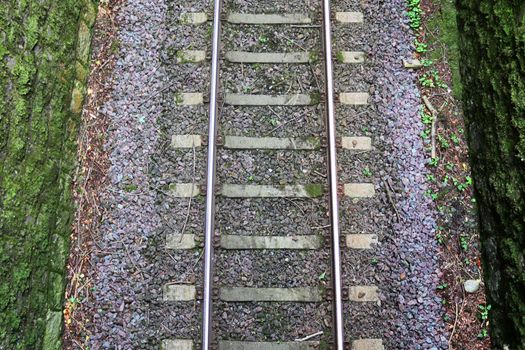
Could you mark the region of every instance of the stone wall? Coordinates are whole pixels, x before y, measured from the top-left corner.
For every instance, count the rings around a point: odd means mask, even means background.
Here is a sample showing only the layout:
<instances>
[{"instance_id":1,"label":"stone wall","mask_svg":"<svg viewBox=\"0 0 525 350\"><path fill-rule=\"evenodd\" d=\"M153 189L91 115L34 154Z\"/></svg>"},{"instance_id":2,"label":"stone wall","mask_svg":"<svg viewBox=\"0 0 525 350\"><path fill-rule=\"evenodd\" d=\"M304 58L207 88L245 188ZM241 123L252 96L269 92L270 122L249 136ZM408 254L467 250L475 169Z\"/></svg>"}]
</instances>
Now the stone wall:
<instances>
[{"instance_id":1,"label":"stone wall","mask_svg":"<svg viewBox=\"0 0 525 350\"><path fill-rule=\"evenodd\" d=\"M96 17L96 0L1 0L0 9L0 349L61 349L62 310L65 280L65 272L73 207L71 191L71 180L75 168L76 140L89 65L91 30Z\"/></svg>"},{"instance_id":2,"label":"stone wall","mask_svg":"<svg viewBox=\"0 0 525 350\"><path fill-rule=\"evenodd\" d=\"M461 56L461 71L464 88L463 95L476 197L478 202L484 265L489 303L493 306L490 314L492 339L495 348L500 349L507 345L509 349L525 349L525 144L525 2L518 0L457 0Z\"/></svg>"}]
</instances>

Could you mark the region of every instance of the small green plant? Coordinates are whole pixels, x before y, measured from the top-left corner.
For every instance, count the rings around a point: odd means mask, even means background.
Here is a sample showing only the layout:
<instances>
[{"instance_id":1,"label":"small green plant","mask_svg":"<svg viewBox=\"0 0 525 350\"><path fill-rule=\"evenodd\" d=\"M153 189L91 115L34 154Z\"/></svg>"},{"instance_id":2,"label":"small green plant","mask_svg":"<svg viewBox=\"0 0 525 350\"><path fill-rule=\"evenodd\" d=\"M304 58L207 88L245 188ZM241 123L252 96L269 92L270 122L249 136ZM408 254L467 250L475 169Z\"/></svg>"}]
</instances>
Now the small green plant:
<instances>
[{"instance_id":1,"label":"small green plant","mask_svg":"<svg viewBox=\"0 0 525 350\"><path fill-rule=\"evenodd\" d=\"M420 82L423 87L430 88L435 87L434 82L428 73L424 73L419 79Z\"/></svg>"},{"instance_id":2,"label":"small green plant","mask_svg":"<svg viewBox=\"0 0 525 350\"><path fill-rule=\"evenodd\" d=\"M465 235L460 235L459 237L459 241L461 249L465 251L469 250L468 249L469 244L468 237L464 236Z\"/></svg>"},{"instance_id":3,"label":"small green plant","mask_svg":"<svg viewBox=\"0 0 525 350\"><path fill-rule=\"evenodd\" d=\"M178 92L176 93L175 94L175 102L177 105L181 105L184 101L182 93Z\"/></svg>"},{"instance_id":4,"label":"small green plant","mask_svg":"<svg viewBox=\"0 0 525 350\"><path fill-rule=\"evenodd\" d=\"M367 177L371 177L373 175L369 168L367 167L365 167L362 171L363 175Z\"/></svg>"},{"instance_id":5,"label":"small green plant","mask_svg":"<svg viewBox=\"0 0 525 350\"><path fill-rule=\"evenodd\" d=\"M435 158L431 158L429 162L429 165L433 167L437 167L439 164L439 158L437 157L433 157Z\"/></svg>"},{"instance_id":6,"label":"small green plant","mask_svg":"<svg viewBox=\"0 0 525 350\"><path fill-rule=\"evenodd\" d=\"M407 3L408 10L407 11L407 15L409 19L409 25L412 29L418 31L421 25L421 18L422 10L420 6L420 0L408 0Z\"/></svg>"},{"instance_id":7,"label":"small green plant","mask_svg":"<svg viewBox=\"0 0 525 350\"><path fill-rule=\"evenodd\" d=\"M320 274L318 278L320 282L321 281L325 281L327 279L326 274L327 276L326 272L324 272Z\"/></svg>"},{"instance_id":8,"label":"small green plant","mask_svg":"<svg viewBox=\"0 0 525 350\"><path fill-rule=\"evenodd\" d=\"M428 140L430 138L431 134L431 130L429 129L425 129L421 132L421 136L424 140Z\"/></svg>"},{"instance_id":9,"label":"small green plant","mask_svg":"<svg viewBox=\"0 0 525 350\"><path fill-rule=\"evenodd\" d=\"M133 192L137 190L138 188L139 187L135 184L129 184L124 186L124 191L129 192Z\"/></svg>"},{"instance_id":10,"label":"small green plant","mask_svg":"<svg viewBox=\"0 0 525 350\"><path fill-rule=\"evenodd\" d=\"M464 264L468 266L470 266L471 263L469 258L465 258L464 260Z\"/></svg>"},{"instance_id":11,"label":"small green plant","mask_svg":"<svg viewBox=\"0 0 525 350\"><path fill-rule=\"evenodd\" d=\"M433 61L429 59L423 59L422 58L421 63L424 67L428 67L432 65L433 63Z\"/></svg>"},{"instance_id":12,"label":"small green plant","mask_svg":"<svg viewBox=\"0 0 525 350\"><path fill-rule=\"evenodd\" d=\"M452 141L455 145L459 145L460 141L457 135L453 133L453 134L450 135L450 137Z\"/></svg>"},{"instance_id":13,"label":"small green plant","mask_svg":"<svg viewBox=\"0 0 525 350\"><path fill-rule=\"evenodd\" d=\"M479 313L479 317L481 321L485 321L488 320L489 311L491 310L491 306L490 304L486 305L480 304L478 306Z\"/></svg>"},{"instance_id":14,"label":"small green plant","mask_svg":"<svg viewBox=\"0 0 525 350\"><path fill-rule=\"evenodd\" d=\"M437 288L439 290L446 290L444 289L448 288L448 284L446 283L442 283L438 285Z\"/></svg>"},{"instance_id":15,"label":"small green plant","mask_svg":"<svg viewBox=\"0 0 525 350\"><path fill-rule=\"evenodd\" d=\"M441 232L437 232L439 233L436 233L436 240L438 244L443 245L445 242L445 238L444 234L441 233Z\"/></svg>"},{"instance_id":16,"label":"small green plant","mask_svg":"<svg viewBox=\"0 0 525 350\"><path fill-rule=\"evenodd\" d=\"M481 339L485 338L488 336L488 332L485 326L488 321L488 319L489 313L491 309L491 305L490 304L486 305L480 304L478 306L478 316L482 323L482 327L479 334L478 333L478 338Z\"/></svg>"},{"instance_id":17,"label":"small green plant","mask_svg":"<svg viewBox=\"0 0 525 350\"><path fill-rule=\"evenodd\" d=\"M317 52L310 52L309 57L309 62L311 63L315 63L319 61L319 56Z\"/></svg>"},{"instance_id":18,"label":"small green plant","mask_svg":"<svg viewBox=\"0 0 525 350\"><path fill-rule=\"evenodd\" d=\"M448 163L444 166L448 169L446 170L452 171L454 169L455 165L453 163L449 162L446 162Z\"/></svg>"},{"instance_id":19,"label":"small green plant","mask_svg":"<svg viewBox=\"0 0 525 350\"><path fill-rule=\"evenodd\" d=\"M423 111L421 111L420 114L422 123L426 125L431 125L433 121L433 119L432 115L428 114Z\"/></svg>"},{"instance_id":20,"label":"small green plant","mask_svg":"<svg viewBox=\"0 0 525 350\"><path fill-rule=\"evenodd\" d=\"M435 176L432 174L427 174L426 177L427 181L434 182L435 182Z\"/></svg>"},{"instance_id":21,"label":"small green plant","mask_svg":"<svg viewBox=\"0 0 525 350\"><path fill-rule=\"evenodd\" d=\"M260 37L259 35L258 42L261 44L267 44L269 42L269 38L265 35L261 35Z\"/></svg>"},{"instance_id":22,"label":"small green plant","mask_svg":"<svg viewBox=\"0 0 525 350\"><path fill-rule=\"evenodd\" d=\"M424 73L419 79L420 82L423 87L430 88L438 87L443 88L447 88L447 86L441 79L437 70L433 69L429 71Z\"/></svg>"},{"instance_id":23,"label":"small green plant","mask_svg":"<svg viewBox=\"0 0 525 350\"><path fill-rule=\"evenodd\" d=\"M342 51L338 51L336 55L336 60L340 63L344 63L344 55Z\"/></svg>"},{"instance_id":24,"label":"small green plant","mask_svg":"<svg viewBox=\"0 0 525 350\"><path fill-rule=\"evenodd\" d=\"M440 135L438 135L438 140L441 147L446 150L450 148L450 145L448 141L444 136Z\"/></svg>"},{"instance_id":25,"label":"small green plant","mask_svg":"<svg viewBox=\"0 0 525 350\"><path fill-rule=\"evenodd\" d=\"M247 181L253 182L255 179L254 175L249 175L247 179L249 180Z\"/></svg>"},{"instance_id":26,"label":"small green plant","mask_svg":"<svg viewBox=\"0 0 525 350\"><path fill-rule=\"evenodd\" d=\"M434 201L438 199L438 194L433 191L434 190L429 189L425 191L425 195L429 197L433 200L434 200Z\"/></svg>"},{"instance_id":27,"label":"small green plant","mask_svg":"<svg viewBox=\"0 0 525 350\"><path fill-rule=\"evenodd\" d=\"M370 262L370 264L374 266L378 264L378 259L375 257L373 257Z\"/></svg>"},{"instance_id":28,"label":"small green plant","mask_svg":"<svg viewBox=\"0 0 525 350\"><path fill-rule=\"evenodd\" d=\"M476 336L480 339L486 338L488 336L488 332L486 328L482 328L480 331L480 333Z\"/></svg>"},{"instance_id":29,"label":"small green plant","mask_svg":"<svg viewBox=\"0 0 525 350\"><path fill-rule=\"evenodd\" d=\"M428 46L426 43L422 42L421 42L417 39L415 39L414 43L416 52L419 53L424 53L428 51Z\"/></svg>"}]
</instances>

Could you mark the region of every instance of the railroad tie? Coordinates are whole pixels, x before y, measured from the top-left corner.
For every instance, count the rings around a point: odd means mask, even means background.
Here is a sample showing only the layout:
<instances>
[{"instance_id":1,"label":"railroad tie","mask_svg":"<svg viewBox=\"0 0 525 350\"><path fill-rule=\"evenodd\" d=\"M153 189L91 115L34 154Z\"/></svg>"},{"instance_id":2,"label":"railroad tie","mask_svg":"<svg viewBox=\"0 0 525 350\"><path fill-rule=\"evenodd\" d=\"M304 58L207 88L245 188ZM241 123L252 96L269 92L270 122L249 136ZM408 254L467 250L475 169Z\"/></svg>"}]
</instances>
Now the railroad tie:
<instances>
[{"instance_id":1,"label":"railroad tie","mask_svg":"<svg viewBox=\"0 0 525 350\"><path fill-rule=\"evenodd\" d=\"M351 64L363 63L365 60L365 53L360 51L340 51L337 55L337 59L340 63Z\"/></svg>"},{"instance_id":2,"label":"railroad tie","mask_svg":"<svg viewBox=\"0 0 525 350\"><path fill-rule=\"evenodd\" d=\"M237 341L219 341L219 350L310 350L319 349L319 342L315 341L293 342L259 342Z\"/></svg>"},{"instance_id":3,"label":"railroad tie","mask_svg":"<svg viewBox=\"0 0 525 350\"><path fill-rule=\"evenodd\" d=\"M266 288L244 287L221 287L219 291L220 299L224 301L233 302L316 302L322 302L324 299L324 293L322 289L318 287L306 287L284 288Z\"/></svg>"},{"instance_id":4,"label":"railroad tie","mask_svg":"<svg viewBox=\"0 0 525 350\"><path fill-rule=\"evenodd\" d=\"M163 301L172 302L179 301L194 301L196 298L196 288L194 285L184 284L165 284L163 287Z\"/></svg>"},{"instance_id":5,"label":"railroad tie","mask_svg":"<svg viewBox=\"0 0 525 350\"><path fill-rule=\"evenodd\" d=\"M381 339L358 339L352 341L351 349L354 350L383 350L385 349L383 343Z\"/></svg>"},{"instance_id":6,"label":"railroad tie","mask_svg":"<svg viewBox=\"0 0 525 350\"><path fill-rule=\"evenodd\" d=\"M375 186L371 183L348 183L344 185L344 195L350 198L370 198L375 196Z\"/></svg>"},{"instance_id":7,"label":"railroad tie","mask_svg":"<svg viewBox=\"0 0 525 350\"><path fill-rule=\"evenodd\" d=\"M228 51L225 55L225 59L233 63L264 63L283 64L287 63L292 64L298 64L309 63L315 60L315 54L308 52L275 53L260 53L240 51Z\"/></svg>"},{"instance_id":8,"label":"railroad tie","mask_svg":"<svg viewBox=\"0 0 525 350\"><path fill-rule=\"evenodd\" d=\"M314 105L319 102L319 97L303 94L278 95L248 94L226 93L224 100L225 104L236 106L301 106Z\"/></svg>"},{"instance_id":9,"label":"railroad tie","mask_svg":"<svg viewBox=\"0 0 525 350\"><path fill-rule=\"evenodd\" d=\"M319 349L320 342L316 341L290 342L259 342L237 341L232 341L220 340L218 343L218 349L221 350L310 350ZM177 339L173 340L164 340L162 343L162 350L194 350L195 348L192 340L186 339ZM353 350L381 350L378 348L360 348L358 347Z\"/></svg>"},{"instance_id":10,"label":"railroad tie","mask_svg":"<svg viewBox=\"0 0 525 350\"><path fill-rule=\"evenodd\" d=\"M222 234L220 237L220 244L221 248L231 250L239 250L243 249L247 250L268 249L280 249L303 250L319 249L323 247L323 237L316 235L288 236L257 236L235 235L228 235Z\"/></svg>"},{"instance_id":11,"label":"railroad tie","mask_svg":"<svg viewBox=\"0 0 525 350\"><path fill-rule=\"evenodd\" d=\"M199 187L197 184L193 183L173 183L169 185L169 194L174 197L177 198L186 198L195 197L199 195L200 193Z\"/></svg>"},{"instance_id":12,"label":"railroad tie","mask_svg":"<svg viewBox=\"0 0 525 350\"><path fill-rule=\"evenodd\" d=\"M182 13L179 18L179 23L184 25L185 24L199 25L207 22L208 18L207 14L203 12L188 12L186 13Z\"/></svg>"},{"instance_id":13,"label":"railroad tie","mask_svg":"<svg viewBox=\"0 0 525 350\"><path fill-rule=\"evenodd\" d=\"M379 302L378 287L374 286L349 286L349 300L356 302Z\"/></svg>"},{"instance_id":14,"label":"railroad tie","mask_svg":"<svg viewBox=\"0 0 525 350\"><path fill-rule=\"evenodd\" d=\"M348 105L368 105L369 95L368 93L358 92L348 92L346 93L340 93L339 96L339 100L341 104Z\"/></svg>"},{"instance_id":15,"label":"railroad tie","mask_svg":"<svg viewBox=\"0 0 525 350\"><path fill-rule=\"evenodd\" d=\"M259 14L237 13L230 13L227 17L227 22L234 24L308 24L312 22L308 16L301 14Z\"/></svg>"},{"instance_id":16,"label":"railroad tie","mask_svg":"<svg viewBox=\"0 0 525 350\"><path fill-rule=\"evenodd\" d=\"M370 137L342 137L341 140L341 145L343 149L351 150L366 151L371 151L372 149L372 141Z\"/></svg>"},{"instance_id":17,"label":"railroad tie","mask_svg":"<svg viewBox=\"0 0 525 350\"><path fill-rule=\"evenodd\" d=\"M220 192L222 196L232 198L285 198L289 197L294 198L313 198L320 197L325 193L321 184L296 185L281 185L277 186L267 185L256 185L234 184L223 184Z\"/></svg>"},{"instance_id":18,"label":"railroad tie","mask_svg":"<svg viewBox=\"0 0 525 350\"><path fill-rule=\"evenodd\" d=\"M205 61L206 57L206 51L202 50L180 50L176 52L176 59L177 63L197 63Z\"/></svg>"},{"instance_id":19,"label":"railroad tie","mask_svg":"<svg viewBox=\"0 0 525 350\"><path fill-rule=\"evenodd\" d=\"M336 12L335 16L335 20L339 23L345 24L352 23L363 23L363 19L364 17L362 13L360 12Z\"/></svg>"}]
</instances>

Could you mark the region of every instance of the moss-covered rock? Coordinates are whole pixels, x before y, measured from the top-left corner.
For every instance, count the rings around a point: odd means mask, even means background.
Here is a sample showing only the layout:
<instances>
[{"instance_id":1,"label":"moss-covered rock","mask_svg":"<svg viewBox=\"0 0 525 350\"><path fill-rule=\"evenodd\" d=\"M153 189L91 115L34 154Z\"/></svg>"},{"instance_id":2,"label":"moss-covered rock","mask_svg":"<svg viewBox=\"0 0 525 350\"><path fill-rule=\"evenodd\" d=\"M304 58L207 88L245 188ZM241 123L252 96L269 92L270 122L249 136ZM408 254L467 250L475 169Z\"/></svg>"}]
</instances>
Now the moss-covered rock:
<instances>
[{"instance_id":1,"label":"moss-covered rock","mask_svg":"<svg viewBox=\"0 0 525 350\"><path fill-rule=\"evenodd\" d=\"M525 3L520 0L457 0L458 22L460 34L461 72L464 88L463 92L465 113L468 131L472 167L478 204L488 300L491 305L491 333L494 347L500 349L507 345L509 349L525 349L525 122Z\"/></svg>"},{"instance_id":2,"label":"moss-covered rock","mask_svg":"<svg viewBox=\"0 0 525 350\"><path fill-rule=\"evenodd\" d=\"M71 174L75 166L76 140L88 64L91 29L96 15L96 0L3 0L0 11L0 114L0 349L35 349L44 347L44 341L49 349L59 349L65 268L73 209L71 191ZM76 85L77 93L71 94Z\"/></svg>"}]
</instances>

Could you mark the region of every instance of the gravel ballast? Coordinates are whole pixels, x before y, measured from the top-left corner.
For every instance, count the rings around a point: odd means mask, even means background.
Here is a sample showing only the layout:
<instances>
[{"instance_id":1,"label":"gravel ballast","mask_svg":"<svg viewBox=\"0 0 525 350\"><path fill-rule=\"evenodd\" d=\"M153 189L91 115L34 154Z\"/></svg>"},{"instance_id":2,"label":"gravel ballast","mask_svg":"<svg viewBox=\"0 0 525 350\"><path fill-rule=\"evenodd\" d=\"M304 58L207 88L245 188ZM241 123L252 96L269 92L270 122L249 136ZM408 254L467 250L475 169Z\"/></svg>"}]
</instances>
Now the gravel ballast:
<instances>
[{"instance_id":1,"label":"gravel ballast","mask_svg":"<svg viewBox=\"0 0 525 350\"><path fill-rule=\"evenodd\" d=\"M183 12L210 10L207 3L192 1L179 4L162 0L127 0L118 14L120 44L114 73L112 98L101 110L111 121L106 148L110 156L109 184L102 196L106 212L91 261L90 276L94 281L93 298L86 302L94 322L88 324L90 349L158 349L161 340L180 338L199 340L201 302L162 302L162 289L165 283L202 285L202 248L181 251L165 249L167 234L196 234L198 242L202 241L204 210L203 197L174 198L169 195L169 184L190 183L205 184L206 148L174 149L170 147L172 134L207 134L207 105L177 106L175 95L181 92L207 92L209 81L209 63L176 64L178 49L209 50L208 25L188 26L178 20ZM336 106L338 136L371 136L373 151L339 151L340 182L367 182L375 184L375 198L341 200L341 234L378 234L379 244L371 250L351 250L343 246L343 285L378 285L380 302L365 303L345 302L346 339L381 338L387 349L446 349L448 336L441 318L441 301L435 292L439 278L437 248L434 237L435 215L431 200L425 196L425 160L420 133L423 128L418 116L420 101L415 74L403 68L400 59L410 57L413 48L403 0L332 1L333 11L364 11L364 24L333 24L334 50L365 51L365 64L335 64L335 92L368 92L369 106ZM234 287L326 287L330 278L329 245L318 251L217 251L215 285ZM219 339L270 341L289 341L321 331L330 332L331 303L218 303L214 311ZM216 233L235 235L329 235L328 203L324 197L313 199L250 199L220 198L217 202ZM319 183L326 187L325 149L304 151L283 150L271 151L218 149L218 183L281 185ZM290 137L324 136L323 104L311 106L240 107L223 106L219 135ZM223 87L227 92L250 93L311 93L322 89L322 61L298 66L269 64L245 66L229 63L223 65ZM223 49L262 52L320 51L320 31L316 27L285 29L281 26L270 27L224 24ZM226 1L225 11L273 12L277 1ZM318 23L317 9L310 0L277 4L280 11L308 13Z\"/></svg>"}]
</instances>

